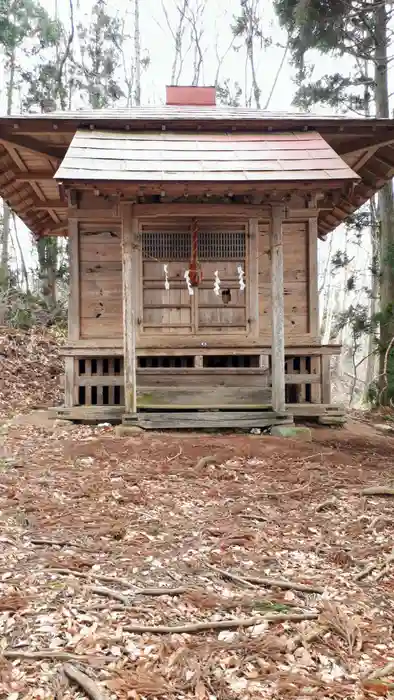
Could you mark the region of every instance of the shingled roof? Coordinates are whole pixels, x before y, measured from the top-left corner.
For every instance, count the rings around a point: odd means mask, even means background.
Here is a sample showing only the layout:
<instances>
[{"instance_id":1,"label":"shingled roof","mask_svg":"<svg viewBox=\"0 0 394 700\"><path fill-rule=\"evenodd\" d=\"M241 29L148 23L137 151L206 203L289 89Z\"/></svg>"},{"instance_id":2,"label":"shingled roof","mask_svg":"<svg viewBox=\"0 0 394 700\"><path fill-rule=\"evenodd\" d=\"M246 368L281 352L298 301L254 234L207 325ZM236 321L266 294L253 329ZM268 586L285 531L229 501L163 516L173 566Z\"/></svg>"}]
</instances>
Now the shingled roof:
<instances>
[{"instance_id":1,"label":"shingled roof","mask_svg":"<svg viewBox=\"0 0 394 700\"><path fill-rule=\"evenodd\" d=\"M47 114L0 117L0 195L36 235L64 233L66 227L67 207L62 195L61 185L53 179L62 161L77 131L86 132L86 138L97 131L105 132L110 130L127 134L144 132L150 140L153 132L169 132L181 134L216 134L215 141L220 134L227 139L229 134L243 135L253 133L277 138L289 132L301 140L302 134L313 140L317 133L350 169L346 177L344 164L343 187L319 215L319 234L323 236L332 230L365 202L394 175L394 120L333 117L285 113L269 113L259 110L239 108L174 106L165 106L95 111L57 112ZM275 177L284 171L283 164L275 172ZM297 180L301 182L305 176L298 171ZM329 174L330 168L322 168ZM360 178L356 182L354 173ZM307 171L304 180L308 182Z\"/></svg>"}]
</instances>

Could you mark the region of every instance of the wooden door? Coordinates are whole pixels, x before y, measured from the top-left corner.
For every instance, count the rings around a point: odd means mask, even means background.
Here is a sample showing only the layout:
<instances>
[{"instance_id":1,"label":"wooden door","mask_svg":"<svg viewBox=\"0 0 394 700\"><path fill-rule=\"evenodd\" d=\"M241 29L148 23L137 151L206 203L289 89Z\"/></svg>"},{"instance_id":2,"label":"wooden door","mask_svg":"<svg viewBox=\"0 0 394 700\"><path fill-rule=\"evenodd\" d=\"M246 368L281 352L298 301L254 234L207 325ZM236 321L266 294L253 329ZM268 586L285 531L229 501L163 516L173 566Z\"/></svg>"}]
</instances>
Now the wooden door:
<instances>
[{"instance_id":1,"label":"wooden door","mask_svg":"<svg viewBox=\"0 0 394 700\"><path fill-rule=\"evenodd\" d=\"M247 252L247 224L205 219L198 221L197 246L193 245L192 219L174 219L146 222L141 225L142 255L142 332L149 335L176 333L212 334L219 333L245 333L248 325L247 298L248 257ZM188 284L188 274L193 266L193 256L196 252L198 284Z\"/></svg>"},{"instance_id":2,"label":"wooden door","mask_svg":"<svg viewBox=\"0 0 394 700\"><path fill-rule=\"evenodd\" d=\"M202 222L200 231L198 235L198 258L201 270L201 281L196 292L197 328L201 333L232 333L245 332L247 328L247 273L248 263L246 249L246 224L218 221Z\"/></svg>"}]
</instances>

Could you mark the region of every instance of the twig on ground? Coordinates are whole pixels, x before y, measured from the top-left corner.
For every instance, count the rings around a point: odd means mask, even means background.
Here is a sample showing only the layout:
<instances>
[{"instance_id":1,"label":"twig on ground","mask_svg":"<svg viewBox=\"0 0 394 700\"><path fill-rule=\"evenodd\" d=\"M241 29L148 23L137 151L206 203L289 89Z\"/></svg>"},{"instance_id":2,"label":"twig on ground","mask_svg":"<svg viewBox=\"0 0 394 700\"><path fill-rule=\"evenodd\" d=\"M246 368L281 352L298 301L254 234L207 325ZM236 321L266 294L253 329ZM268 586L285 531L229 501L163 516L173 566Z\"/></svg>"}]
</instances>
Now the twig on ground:
<instances>
[{"instance_id":1,"label":"twig on ground","mask_svg":"<svg viewBox=\"0 0 394 700\"><path fill-rule=\"evenodd\" d=\"M361 491L361 495L366 496L394 496L394 488L387 486L372 486L366 488Z\"/></svg>"},{"instance_id":2,"label":"twig on ground","mask_svg":"<svg viewBox=\"0 0 394 700\"><path fill-rule=\"evenodd\" d=\"M371 520L370 524L367 529L369 531L373 531L379 523L383 523L388 522L386 523L391 523L391 519L387 516L386 515L378 514Z\"/></svg>"},{"instance_id":3,"label":"twig on ground","mask_svg":"<svg viewBox=\"0 0 394 700\"><path fill-rule=\"evenodd\" d=\"M296 636L293 641L294 641L295 646L300 646L304 644L308 644L314 641L320 637L328 631L328 627L324 625L319 625L314 627L308 632Z\"/></svg>"},{"instance_id":4,"label":"twig on ground","mask_svg":"<svg viewBox=\"0 0 394 700\"><path fill-rule=\"evenodd\" d=\"M280 492L262 492L258 493L256 497L260 498L265 497L280 498L284 496L294 495L294 494L302 492L308 489L311 484L311 478L307 484L303 484L303 485L288 491Z\"/></svg>"},{"instance_id":5,"label":"twig on ground","mask_svg":"<svg viewBox=\"0 0 394 700\"><path fill-rule=\"evenodd\" d=\"M76 543L68 541L64 541L58 540L60 541L46 539L32 538L30 540L31 544L36 545L59 546L61 547L66 546L75 547L79 546Z\"/></svg>"},{"instance_id":6,"label":"twig on ground","mask_svg":"<svg viewBox=\"0 0 394 700\"><path fill-rule=\"evenodd\" d=\"M316 506L315 511L317 513L327 509L334 508L338 508L335 498L331 498L322 502Z\"/></svg>"},{"instance_id":7,"label":"twig on ground","mask_svg":"<svg viewBox=\"0 0 394 700\"><path fill-rule=\"evenodd\" d=\"M371 573L376 569L379 569L379 573L377 575L374 580L378 581L390 571L390 565L394 560L394 549L383 563L374 562L370 564L363 570L356 575L355 580L360 581Z\"/></svg>"},{"instance_id":8,"label":"twig on ground","mask_svg":"<svg viewBox=\"0 0 394 700\"><path fill-rule=\"evenodd\" d=\"M360 572L355 576L355 581L359 581L361 580L370 574L378 565L375 561L366 567Z\"/></svg>"},{"instance_id":9,"label":"twig on ground","mask_svg":"<svg viewBox=\"0 0 394 700\"><path fill-rule=\"evenodd\" d=\"M171 457L167 457L167 462L170 462L174 460L181 455L183 451L181 446L179 450L175 455L174 455Z\"/></svg>"},{"instance_id":10,"label":"twig on ground","mask_svg":"<svg viewBox=\"0 0 394 700\"><path fill-rule=\"evenodd\" d=\"M213 456L205 456L200 458L197 462L194 469L198 470L210 465L215 465L213 464L217 463L217 459Z\"/></svg>"},{"instance_id":11,"label":"twig on ground","mask_svg":"<svg viewBox=\"0 0 394 700\"><path fill-rule=\"evenodd\" d=\"M271 622L296 622L306 620L318 619L318 613L307 612L298 614L268 614L263 616L248 618L238 618L229 620L213 621L175 626L166 626L162 625L154 626L128 625L123 627L123 631L134 633L169 634L193 634L201 631L218 630L226 630L256 626L266 621Z\"/></svg>"},{"instance_id":12,"label":"twig on ground","mask_svg":"<svg viewBox=\"0 0 394 700\"><path fill-rule=\"evenodd\" d=\"M44 649L31 651L24 651L21 649L6 649L0 653L5 658L9 659L44 660L73 661L87 661L97 659L103 662L108 662L113 661L119 657L105 656L100 657L93 655L84 655L74 654L70 652L60 651L48 649Z\"/></svg>"},{"instance_id":13,"label":"twig on ground","mask_svg":"<svg viewBox=\"0 0 394 700\"><path fill-rule=\"evenodd\" d=\"M382 578L388 573L390 572L390 565L394 560L394 549L393 551L387 558L384 562L380 571L376 577L376 581L380 580Z\"/></svg>"},{"instance_id":14,"label":"twig on ground","mask_svg":"<svg viewBox=\"0 0 394 700\"><path fill-rule=\"evenodd\" d=\"M126 596L119 592L109 588L102 586L88 586L88 590L98 595L108 597L123 603L125 605L130 605L130 599Z\"/></svg>"},{"instance_id":15,"label":"twig on ground","mask_svg":"<svg viewBox=\"0 0 394 700\"><path fill-rule=\"evenodd\" d=\"M253 514L241 514L241 517L244 519L254 521L267 522L268 520L268 518L261 515Z\"/></svg>"},{"instance_id":16,"label":"twig on ground","mask_svg":"<svg viewBox=\"0 0 394 700\"><path fill-rule=\"evenodd\" d=\"M189 589L185 587L168 588L164 587L142 589L138 589L135 585L125 579L107 575L100 575L93 571L83 572L76 570L57 568L52 568L48 570L53 573L57 573L61 575L68 575L88 579L94 579L105 582L117 583L117 584L122 585L129 589L133 589L133 595L160 596L164 595L177 596L185 592Z\"/></svg>"},{"instance_id":17,"label":"twig on ground","mask_svg":"<svg viewBox=\"0 0 394 700\"><path fill-rule=\"evenodd\" d=\"M107 695L101 691L95 682L88 676L70 664L64 664L63 671L67 678L80 687L91 700L107 700Z\"/></svg>"},{"instance_id":18,"label":"twig on ground","mask_svg":"<svg viewBox=\"0 0 394 700\"><path fill-rule=\"evenodd\" d=\"M72 570L74 569L56 567L52 567L47 570L51 573L56 573L60 575L67 576L74 576L79 578L92 579L96 579L105 582L118 583L116 584L124 586L127 588L135 588L135 586L125 579L116 577L117 576L103 575L99 574L91 570L87 571Z\"/></svg>"},{"instance_id":19,"label":"twig on ground","mask_svg":"<svg viewBox=\"0 0 394 700\"><path fill-rule=\"evenodd\" d=\"M174 588L169 588L161 587L155 588L137 589L135 592L136 595L151 596L155 597L167 595L172 596L177 596L185 593L190 589L186 587L181 586Z\"/></svg>"},{"instance_id":20,"label":"twig on ground","mask_svg":"<svg viewBox=\"0 0 394 700\"><path fill-rule=\"evenodd\" d=\"M374 671L365 677L369 680L373 680L383 678L392 675L394 672L394 661L390 661L383 667Z\"/></svg>"},{"instance_id":21,"label":"twig on ground","mask_svg":"<svg viewBox=\"0 0 394 700\"><path fill-rule=\"evenodd\" d=\"M206 565L208 569L220 575L221 577L229 579L247 586L250 588L256 588L256 585L245 579L237 575L222 569L216 567L212 565L207 563Z\"/></svg>"},{"instance_id":22,"label":"twig on ground","mask_svg":"<svg viewBox=\"0 0 394 700\"><path fill-rule=\"evenodd\" d=\"M247 575L242 578L230 572L216 568L211 565L206 565L211 569L215 571L224 577L238 581L244 584L253 584L286 589L290 590L291 589L304 592L323 594L324 589L315 585L304 584L295 582L278 579L263 578Z\"/></svg>"}]
</instances>

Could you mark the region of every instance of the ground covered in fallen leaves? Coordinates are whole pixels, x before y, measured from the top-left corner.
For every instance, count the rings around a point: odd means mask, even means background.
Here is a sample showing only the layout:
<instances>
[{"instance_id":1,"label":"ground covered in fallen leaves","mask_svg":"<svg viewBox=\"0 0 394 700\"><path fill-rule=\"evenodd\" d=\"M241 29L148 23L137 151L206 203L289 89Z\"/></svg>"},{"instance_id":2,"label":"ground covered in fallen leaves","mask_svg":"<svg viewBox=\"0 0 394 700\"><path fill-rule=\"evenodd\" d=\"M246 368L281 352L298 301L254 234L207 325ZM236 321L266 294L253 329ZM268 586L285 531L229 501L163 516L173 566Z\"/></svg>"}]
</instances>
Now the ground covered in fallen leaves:
<instances>
[{"instance_id":1,"label":"ground covered in fallen leaves","mask_svg":"<svg viewBox=\"0 0 394 700\"><path fill-rule=\"evenodd\" d=\"M393 591L393 496L362 494L371 486L393 486L393 439L360 422L342 430L314 429L312 443L295 442L258 435L189 435L146 433L124 438L116 437L112 428L9 422L3 423L0 470L0 696L14 700L153 699L244 700L262 698L358 698L389 697L394 690ZM201 622L211 629L193 629Z\"/></svg>"},{"instance_id":2,"label":"ground covered in fallen leaves","mask_svg":"<svg viewBox=\"0 0 394 700\"><path fill-rule=\"evenodd\" d=\"M62 391L60 379L63 373L63 361L59 354L59 346L63 339L60 331L55 328L48 329L40 327L24 330L0 326L0 419L6 416L10 416L17 411L25 412L38 407L42 408L62 404Z\"/></svg>"}]
</instances>

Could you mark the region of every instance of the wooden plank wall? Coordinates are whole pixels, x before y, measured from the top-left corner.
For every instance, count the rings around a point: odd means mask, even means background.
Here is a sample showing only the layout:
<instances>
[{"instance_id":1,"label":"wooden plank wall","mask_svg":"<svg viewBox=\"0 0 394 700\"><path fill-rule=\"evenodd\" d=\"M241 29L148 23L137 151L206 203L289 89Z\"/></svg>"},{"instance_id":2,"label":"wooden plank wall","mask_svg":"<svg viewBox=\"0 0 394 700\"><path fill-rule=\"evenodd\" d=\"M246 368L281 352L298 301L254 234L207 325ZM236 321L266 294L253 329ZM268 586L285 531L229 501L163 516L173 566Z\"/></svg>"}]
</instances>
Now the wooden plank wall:
<instances>
[{"instance_id":1,"label":"wooden plank wall","mask_svg":"<svg viewBox=\"0 0 394 700\"><path fill-rule=\"evenodd\" d=\"M80 270L79 300L80 312L80 340L91 341L113 340L120 342L123 338L122 313L122 272L120 220L95 222L78 221ZM246 339L245 316L249 305L253 317L253 303L257 296L258 287L259 338L263 344L269 345L271 341L271 304L269 238L269 221L259 221L258 226L258 242L252 236L248 263L258 268L258 281L253 289L246 275L246 295L240 293L235 267L231 262L214 264L203 262L204 281L201 285L199 319L200 333L231 333L232 324L228 323L230 316L235 326L233 331ZM141 261L140 270L144 270L145 281L141 293L141 307L139 311L147 324L140 338L150 335L193 333L192 319L198 310L193 310L193 297L189 297L183 277L184 269L188 261L177 261L169 265L169 275L172 280L170 292L164 292L163 262ZM284 271L285 333L286 343L296 343L301 338L319 335L313 326L316 309L310 309L311 299L309 279L309 269L313 275L315 271L311 265L310 228L307 222L284 223ZM219 270L222 283L231 288L232 304L219 313L215 307L219 299L212 294L214 268ZM177 229L177 222L173 218L172 222L144 221L144 230L157 229L158 223ZM169 308L164 310L160 303L164 294L168 296ZM216 324L223 322L222 328L209 328L210 323ZM257 260L253 258L253 245L258 249ZM217 225L225 230L227 222L221 221ZM214 230L214 222L209 222ZM253 335L252 327L248 330Z\"/></svg>"},{"instance_id":2,"label":"wooden plank wall","mask_svg":"<svg viewBox=\"0 0 394 700\"><path fill-rule=\"evenodd\" d=\"M284 274L285 337L287 342L310 332L309 313L308 278L308 224L304 222L288 222L283 224ZM264 342L271 342L271 299L269 222L259 221L258 274L259 302L259 320L260 336Z\"/></svg>"},{"instance_id":3,"label":"wooden plank wall","mask_svg":"<svg viewBox=\"0 0 394 700\"><path fill-rule=\"evenodd\" d=\"M122 272L120 223L104 222L89 223L81 221L79 225L79 249L81 278L80 283L80 333L81 339L114 339L123 338L122 309Z\"/></svg>"}]
</instances>

